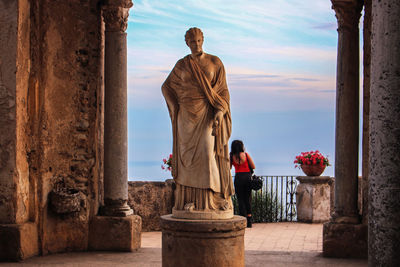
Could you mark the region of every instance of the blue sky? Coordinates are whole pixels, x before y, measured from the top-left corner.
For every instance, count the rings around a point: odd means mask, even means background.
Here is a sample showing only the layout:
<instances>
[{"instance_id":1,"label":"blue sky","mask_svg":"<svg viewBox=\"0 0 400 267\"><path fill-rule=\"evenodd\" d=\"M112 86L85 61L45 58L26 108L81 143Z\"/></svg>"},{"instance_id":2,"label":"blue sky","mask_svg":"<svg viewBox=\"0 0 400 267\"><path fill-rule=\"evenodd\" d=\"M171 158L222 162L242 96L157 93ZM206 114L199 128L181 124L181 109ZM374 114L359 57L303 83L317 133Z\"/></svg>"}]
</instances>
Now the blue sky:
<instances>
[{"instance_id":1,"label":"blue sky","mask_svg":"<svg viewBox=\"0 0 400 267\"><path fill-rule=\"evenodd\" d=\"M177 61L191 52L184 42L185 31L191 27L200 27L204 34L204 52L219 56L225 66L231 98L233 129L231 140L242 139L255 161L257 175L298 175L302 172L294 168L293 160L300 152L318 149L334 163L335 84L337 36L335 15L328 0L301 1L297 0L240 1L204 0L169 1L161 0L136 0L130 12L128 30L128 161L128 175L131 180L160 180L169 178L170 174L160 169L162 159L171 153L172 136L169 116L160 87ZM333 176L334 167L327 168L324 174Z\"/></svg>"}]
</instances>

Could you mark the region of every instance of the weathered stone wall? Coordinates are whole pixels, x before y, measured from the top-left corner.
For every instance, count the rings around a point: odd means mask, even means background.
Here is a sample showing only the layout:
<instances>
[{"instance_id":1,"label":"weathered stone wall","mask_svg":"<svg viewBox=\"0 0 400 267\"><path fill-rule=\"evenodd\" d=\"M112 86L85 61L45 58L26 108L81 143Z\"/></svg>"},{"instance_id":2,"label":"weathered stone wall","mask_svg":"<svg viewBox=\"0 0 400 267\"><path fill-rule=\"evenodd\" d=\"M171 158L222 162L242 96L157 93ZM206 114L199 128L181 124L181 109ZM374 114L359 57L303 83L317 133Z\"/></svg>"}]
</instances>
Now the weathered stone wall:
<instances>
[{"instance_id":1,"label":"weathered stone wall","mask_svg":"<svg viewBox=\"0 0 400 267\"><path fill-rule=\"evenodd\" d=\"M142 217L142 231L161 231L160 222L160 216L172 213L172 209L174 202L174 196L173 192L175 184L172 179L170 179L163 182L129 182L129 188L128 192L129 198L128 204L134 211L134 213Z\"/></svg>"},{"instance_id":2,"label":"weathered stone wall","mask_svg":"<svg viewBox=\"0 0 400 267\"><path fill-rule=\"evenodd\" d=\"M27 152L30 146L27 102L28 98L29 76L31 72L31 47L30 43L31 25L30 1L26 0L11 1L0 0L0 260L11 260L20 259L38 254L38 236L35 212L36 196L35 182L30 179Z\"/></svg>"},{"instance_id":3,"label":"weathered stone wall","mask_svg":"<svg viewBox=\"0 0 400 267\"><path fill-rule=\"evenodd\" d=\"M16 144L16 138L15 134L16 130L16 79L15 75L16 69L16 50L17 28L17 2L14 1L10 2L3 0L0 3L0 29L7 29L0 31L0 54L2 55L0 63L0 223L15 223L15 200L13 195L13 191L15 186L13 177L16 164L15 148Z\"/></svg>"},{"instance_id":4,"label":"weathered stone wall","mask_svg":"<svg viewBox=\"0 0 400 267\"><path fill-rule=\"evenodd\" d=\"M77 0L61 1L40 0L31 2L32 22L31 45L32 68L29 82L28 101L28 108L32 141L28 152L31 180L37 181L38 193L38 208L37 212L41 250L43 254L72 250L86 250L88 241L88 228L90 216L96 215L100 199L98 192L101 169L101 153L99 135L102 95L102 63L101 12L97 0L81 1ZM59 215L51 211L49 203L49 194L56 183L79 190L82 198L81 211L73 215Z\"/></svg>"},{"instance_id":5,"label":"weathered stone wall","mask_svg":"<svg viewBox=\"0 0 400 267\"><path fill-rule=\"evenodd\" d=\"M13 1L0 0L0 7L0 56L1 54L0 63L0 223L22 223L28 220L29 214L29 207L28 203L29 195L29 188L28 169L25 148L27 146L26 127L26 107L24 104L26 100L26 90L28 82L29 66L29 6L27 0Z\"/></svg>"},{"instance_id":6,"label":"weathered stone wall","mask_svg":"<svg viewBox=\"0 0 400 267\"><path fill-rule=\"evenodd\" d=\"M28 136L29 132L27 103L27 99L29 83L29 76L31 71L30 48L30 32L31 28L30 24L30 2L27 0L19 0L18 17L18 42L16 64L17 68L16 77L16 117L17 121L16 128L16 164L17 168L15 173L17 196L17 202L16 223L22 223L28 221L34 221L34 206L29 204L31 198L34 205L35 186L33 182L30 181L29 176L29 170L27 149L30 145L30 141Z\"/></svg>"}]
</instances>

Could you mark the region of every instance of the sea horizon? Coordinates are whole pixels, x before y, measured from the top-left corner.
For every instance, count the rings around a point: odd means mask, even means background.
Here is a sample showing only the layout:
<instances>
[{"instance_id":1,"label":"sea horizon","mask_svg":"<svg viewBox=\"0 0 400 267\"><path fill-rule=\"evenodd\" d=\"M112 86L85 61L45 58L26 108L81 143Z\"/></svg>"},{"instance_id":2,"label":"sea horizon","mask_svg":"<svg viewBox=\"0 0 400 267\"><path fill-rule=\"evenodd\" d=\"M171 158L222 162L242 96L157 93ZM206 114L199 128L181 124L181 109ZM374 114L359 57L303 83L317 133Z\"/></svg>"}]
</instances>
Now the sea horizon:
<instances>
[{"instance_id":1,"label":"sea horizon","mask_svg":"<svg viewBox=\"0 0 400 267\"><path fill-rule=\"evenodd\" d=\"M162 161L143 161L139 162L129 162L128 167L128 181L164 181L168 179L172 179L170 172L161 169ZM287 163L277 164L258 162L256 162L256 166L255 173L261 176L304 176L304 173L300 169L289 166ZM334 171L333 166L328 166L322 175L325 176L333 176ZM232 176L234 176L234 169L231 170Z\"/></svg>"}]
</instances>

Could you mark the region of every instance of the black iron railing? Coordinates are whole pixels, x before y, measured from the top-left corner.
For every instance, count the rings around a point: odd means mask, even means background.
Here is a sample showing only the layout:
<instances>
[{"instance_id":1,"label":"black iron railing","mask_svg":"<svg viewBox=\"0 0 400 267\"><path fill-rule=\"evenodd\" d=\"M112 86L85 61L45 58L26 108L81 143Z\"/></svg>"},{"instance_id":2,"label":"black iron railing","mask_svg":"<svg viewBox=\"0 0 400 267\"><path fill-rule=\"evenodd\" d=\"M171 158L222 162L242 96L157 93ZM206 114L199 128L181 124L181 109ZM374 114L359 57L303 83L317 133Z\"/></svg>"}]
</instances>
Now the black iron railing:
<instances>
[{"instance_id":1,"label":"black iron railing","mask_svg":"<svg viewBox=\"0 0 400 267\"><path fill-rule=\"evenodd\" d=\"M263 187L257 191L252 191L252 214L254 222L272 222L293 221L297 221L296 210L296 194L297 181L294 176L261 176L263 179ZM239 214L236 198L234 195L233 199L235 210L235 214Z\"/></svg>"}]
</instances>

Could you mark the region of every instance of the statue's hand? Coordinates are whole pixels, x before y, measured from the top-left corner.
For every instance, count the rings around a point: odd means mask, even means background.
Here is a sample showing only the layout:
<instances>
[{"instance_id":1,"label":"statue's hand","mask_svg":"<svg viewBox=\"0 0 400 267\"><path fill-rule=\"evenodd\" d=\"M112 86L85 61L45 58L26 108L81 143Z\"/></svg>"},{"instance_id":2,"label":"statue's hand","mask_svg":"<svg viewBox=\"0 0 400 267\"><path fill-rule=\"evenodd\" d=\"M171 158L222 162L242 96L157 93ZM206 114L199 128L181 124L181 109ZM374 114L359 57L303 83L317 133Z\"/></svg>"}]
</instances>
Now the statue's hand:
<instances>
[{"instance_id":1,"label":"statue's hand","mask_svg":"<svg viewBox=\"0 0 400 267\"><path fill-rule=\"evenodd\" d=\"M221 124L221 122L223 117L223 113L222 111L218 111L215 115L214 118L212 134L214 136L216 135L216 131Z\"/></svg>"}]
</instances>

